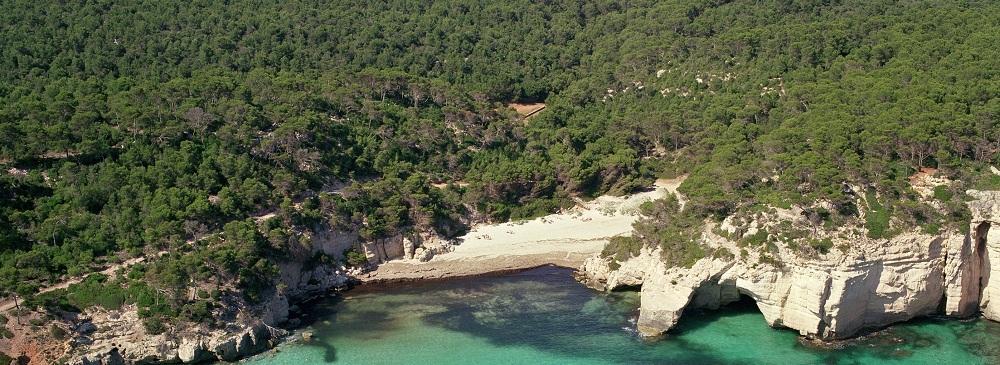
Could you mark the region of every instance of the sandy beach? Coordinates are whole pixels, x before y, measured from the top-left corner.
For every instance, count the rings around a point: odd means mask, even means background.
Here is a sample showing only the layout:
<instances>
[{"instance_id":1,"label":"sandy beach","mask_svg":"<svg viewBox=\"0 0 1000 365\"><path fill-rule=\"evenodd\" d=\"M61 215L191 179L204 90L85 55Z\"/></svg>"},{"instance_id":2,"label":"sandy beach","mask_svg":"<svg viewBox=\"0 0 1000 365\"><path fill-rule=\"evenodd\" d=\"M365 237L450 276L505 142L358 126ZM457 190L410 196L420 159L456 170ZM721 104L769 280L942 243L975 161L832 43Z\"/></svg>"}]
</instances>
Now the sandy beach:
<instances>
[{"instance_id":1,"label":"sandy beach","mask_svg":"<svg viewBox=\"0 0 1000 365\"><path fill-rule=\"evenodd\" d=\"M459 240L453 251L438 255L426 262L415 260L397 260L381 264L374 270L358 278L365 282L386 282L418 280L480 275L490 273L520 270L548 265L577 268L589 257L599 253L611 237L631 234L631 226L639 217L639 204L663 197L669 192L673 194L683 178L668 180L658 180L650 191L623 197L603 196L563 212L527 221L477 226Z\"/></svg>"}]
</instances>

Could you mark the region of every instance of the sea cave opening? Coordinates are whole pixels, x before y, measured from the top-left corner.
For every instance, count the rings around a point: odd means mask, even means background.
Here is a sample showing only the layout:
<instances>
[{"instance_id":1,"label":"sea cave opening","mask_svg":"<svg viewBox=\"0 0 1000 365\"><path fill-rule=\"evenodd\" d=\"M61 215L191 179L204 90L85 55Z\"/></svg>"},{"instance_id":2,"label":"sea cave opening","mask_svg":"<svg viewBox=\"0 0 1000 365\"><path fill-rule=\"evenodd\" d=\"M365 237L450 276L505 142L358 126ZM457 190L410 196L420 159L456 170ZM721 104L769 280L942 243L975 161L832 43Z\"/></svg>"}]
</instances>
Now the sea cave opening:
<instances>
[{"instance_id":1,"label":"sea cave opening","mask_svg":"<svg viewBox=\"0 0 1000 365\"><path fill-rule=\"evenodd\" d=\"M736 300L723 305L716 309L706 308L690 308L685 310L674 330L670 331L672 334L679 335L691 331L695 331L708 326L718 321L727 321L743 323L745 325L753 325L768 326L766 321L755 300L750 296L746 294L740 293L739 298Z\"/></svg>"},{"instance_id":2,"label":"sea cave opening","mask_svg":"<svg viewBox=\"0 0 1000 365\"><path fill-rule=\"evenodd\" d=\"M976 247L976 253L979 257L981 268L990 268L989 256L986 252L987 238L991 226L990 222L982 222L976 227L974 236ZM982 301L982 291L988 284L990 279L988 270L984 270L980 276L979 285L979 297Z\"/></svg>"},{"instance_id":3,"label":"sea cave opening","mask_svg":"<svg viewBox=\"0 0 1000 365\"><path fill-rule=\"evenodd\" d=\"M641 285L619 285L611 289L612 292L640 292L641 290Z\"/></svg>"},{"instance_id":4,"label":"sea cave opening","mask_svg":"<svg viewBox=\"0 0 1000 365\"><path fill-rule=\"evenodd\" d=\"M990 222L981 222L976 228L975 232L975 236L977 247L977 251L981 256L985 252L988 232L991 227Z\"/></svg>"}]
</instances>

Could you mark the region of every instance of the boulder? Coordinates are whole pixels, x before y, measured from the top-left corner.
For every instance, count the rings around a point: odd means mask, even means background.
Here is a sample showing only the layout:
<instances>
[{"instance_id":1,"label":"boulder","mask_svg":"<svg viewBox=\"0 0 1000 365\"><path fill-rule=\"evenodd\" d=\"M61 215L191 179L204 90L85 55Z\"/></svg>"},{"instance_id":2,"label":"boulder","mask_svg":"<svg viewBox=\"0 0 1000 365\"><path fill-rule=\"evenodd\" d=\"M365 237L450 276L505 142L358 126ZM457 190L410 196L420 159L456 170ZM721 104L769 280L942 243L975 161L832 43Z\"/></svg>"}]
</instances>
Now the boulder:
<instances>
[{"instance_id":1,"label":"boulder","mask_svg":"<svg viewBox=\"0 0 1000 365\"><path fill-rule=\"evenodd\" d=\"M184 363L196 363L210 360L216 358L214 354L210 352L205 343L199 338L197 339L186 339L182 340L177 351L178 353L179 360Z\"/></svg>"}]
</instances>

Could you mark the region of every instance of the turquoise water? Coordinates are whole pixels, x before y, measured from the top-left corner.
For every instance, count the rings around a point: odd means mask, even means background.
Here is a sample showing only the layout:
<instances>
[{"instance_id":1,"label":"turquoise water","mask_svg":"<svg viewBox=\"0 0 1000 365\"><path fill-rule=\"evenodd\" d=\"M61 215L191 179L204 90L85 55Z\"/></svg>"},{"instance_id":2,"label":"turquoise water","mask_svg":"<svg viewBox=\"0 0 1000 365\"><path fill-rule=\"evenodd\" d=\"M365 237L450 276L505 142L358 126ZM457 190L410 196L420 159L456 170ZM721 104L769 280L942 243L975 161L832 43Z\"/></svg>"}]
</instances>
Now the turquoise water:
<instances>
[{"instance_id":1,"label":"turquoise water","mask_svg":"<svg viewBox=\"0 0 1000 365\"><path fill-rule=\"evenodd\" d=\"M605 294L591 290L573 280L568 269L541 268L511 275L463 279L389 287L366 286L335 299L320 301L307 308L311 324L303 330L316 334L310 341L298 340L280 347L277 351L248 360L246 364L293 365L337 363L344 364L785 364L991 364L1000 358L1000 326L987 321L926 318L886 329L854 340L816 346L800 340L795 331L770 329L752 301L744 301L716 311L688 311L675 330L659 341L646 341L634 332L638 294L631 292Z\"/></svg>"}]
</instances>

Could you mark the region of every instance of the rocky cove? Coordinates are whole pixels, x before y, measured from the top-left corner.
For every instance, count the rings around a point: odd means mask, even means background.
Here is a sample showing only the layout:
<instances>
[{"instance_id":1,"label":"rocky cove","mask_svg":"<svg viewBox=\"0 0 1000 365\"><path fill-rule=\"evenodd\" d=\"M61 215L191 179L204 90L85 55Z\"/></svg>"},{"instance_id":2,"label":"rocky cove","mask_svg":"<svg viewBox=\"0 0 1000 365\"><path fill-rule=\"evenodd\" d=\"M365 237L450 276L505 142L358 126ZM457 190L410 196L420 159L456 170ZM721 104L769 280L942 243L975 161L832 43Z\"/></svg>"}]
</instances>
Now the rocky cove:
<instances>
[{"instance_id":1,"label":"rocky cove","mask_svg":"<svg viewBox=\"0 0 1000 365\"><path fill-rule=\"evenodd\" d=\"M990 283L991 260L1000 257L1000 232L989 229L1000 221L1000 192L969 191L974 200L967 203L973 215L968 234L953 230L936 234L904 233L886 241L840 234L836 240L851 240L850 250L833 250L817 257L802 257L789 252L779 252L776 265L738 257L706 257L689 268L666 268L656 250L645 249L612 271L607 260L597 255L607 237L624 233L603 231L571 239L564 243L541 240L532 244L538 246L548 242L549 252L534 252L520 243L506 247L507 241L480 239L502 228L512 236L541 229L554 230L561 224L593 225L595 219L630 218L608 226L629 227L636 213L625 208L659 196L651 194L622 205L627 199L618 200L616 209L591 209L576 218L550 216L518 226L491 225L478 228L465 237L470 241L459 245L435 237L414 235L360 243L354 233L324 232L314 238L317 250L333 255L351 247L360 248L372 262L383 264L373 272L364 273L339 266L281 263L281 292L275 292L260 304L244 311L258 314L241 316L225 328L211 331L196 328L182 329L155 336L144 333L133 308L91 315L86 334L69 353L76 353L70 364L191 363L234 360L265 351L278 343L296 325L295 304L337 290L345 289L360 281L403 281L467 276L499 271L524 269L549 264L580 267L579 273L586 285L603 290L640 286L641 306L636 326L643 335L658 336L674 327L686 309L716 309L746 296L752 298L770 326L792 328L805 337L827 340L841 339L922 315L939 313L958 317L971 316L981 312L988 319L998 319L995 296L1000 294L1000 283ZM705 245L739 252L735 242L718 234L735 229L729 221L705 226L702 240ZM749 224L751 232L782 220L799 219L798 212L780 210ZM493 251L489 256L481 253L485 248ZM676 183L665 190L675 191Z\"/></svg>"},{"instance_id":2,"label":"rocky cove","mask_svg":"<svg viewBox=\"0 0 1000 365\"><path fill-rule=\"evenodd\" d=\"M662 197L668 191L673 192L683 179L661 181L650 191L624 197L601 197L571 210L528 221L499 224L480 224L458 240L450 240L434 235L416 233L369 241L361 240L357 232L321 231L311 237L314 254L332 259L320 264L307 260L279 263L280 278L274 290L258 304L242 307L245 303L228 304L239 312L234 318L225 318L226 327L209 330L201 326L177 326L162 334L150 335L144 329L133 305L114 311L95 311L82 314L72 327L80 334L65 348L72 364L125 364L192 363L235 360L269 350L299 324L297 303L351 288L355 284L439 279L474 276L491 273L517 271L548 265L576 268L588 258L600 252L609 237L627 233L636 219L638 204ZM342 265L343 253L351 248L365 255L373 269L349 268Z\"/></svg>"}]
</instances>

